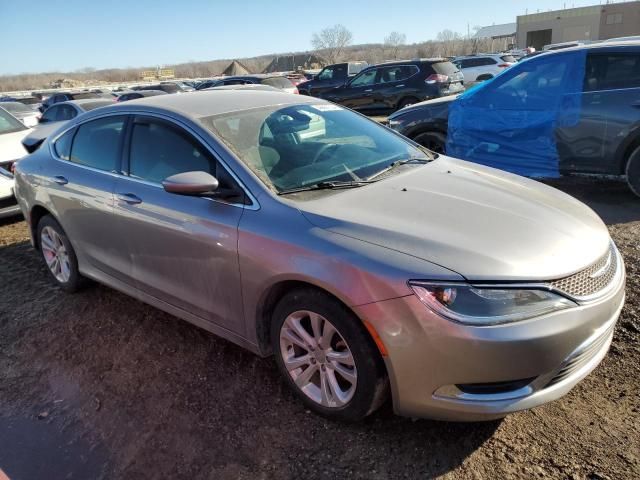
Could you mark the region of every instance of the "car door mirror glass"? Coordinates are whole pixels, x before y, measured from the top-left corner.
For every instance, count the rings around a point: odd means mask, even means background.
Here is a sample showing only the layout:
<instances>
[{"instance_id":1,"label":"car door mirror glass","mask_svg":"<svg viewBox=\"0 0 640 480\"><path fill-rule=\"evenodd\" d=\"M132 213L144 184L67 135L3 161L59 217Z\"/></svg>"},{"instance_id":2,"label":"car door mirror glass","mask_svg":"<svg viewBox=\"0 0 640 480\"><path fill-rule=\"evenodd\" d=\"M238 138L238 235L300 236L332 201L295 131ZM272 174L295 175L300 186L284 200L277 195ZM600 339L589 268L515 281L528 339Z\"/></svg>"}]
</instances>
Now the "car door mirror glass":
<instances>
[{"instance_id":1,"label":"car door mirror glass","mask_svg":"<svg viewBox=\"0 0 640 480\"><path fill-rule=\"evenodd\" d=\"M208 173L203 171L191 171L172 175L163 180L162 184L165 192L183 195L202 195L215 192L219 186L219 182L215 177Z\"/></svg>"}]
</instances>

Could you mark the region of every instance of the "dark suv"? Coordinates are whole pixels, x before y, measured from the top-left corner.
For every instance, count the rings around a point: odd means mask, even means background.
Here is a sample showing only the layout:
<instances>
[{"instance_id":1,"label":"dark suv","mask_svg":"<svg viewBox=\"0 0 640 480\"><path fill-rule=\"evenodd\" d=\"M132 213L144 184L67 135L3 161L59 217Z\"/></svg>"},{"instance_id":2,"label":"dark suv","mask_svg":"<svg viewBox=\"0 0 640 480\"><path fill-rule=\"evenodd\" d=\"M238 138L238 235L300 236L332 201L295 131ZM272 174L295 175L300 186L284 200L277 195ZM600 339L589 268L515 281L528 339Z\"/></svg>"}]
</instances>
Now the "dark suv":
<instances>
[{"instance_id":1,"label":"dark suv","mask_svg":"<svg viewBox=\"0 0 640 480\"><path fill-rule=\"evenodd\" d=\"M355 61L329 65L325 67L316 75L310 80L298 84L297 87L300 94L306 95L317 96L329 90L342 86L351 78L368 66L368 63L363 61Z\"/></svg>"},{"instance_id":2,"label":"dark suv","mask_svg":"<svg viewBox=\"0 0 640 480\"><path fill-rule=\"evenodd\" d=\"M461 92L464 90L462 74L454 64L445 59L418 59L420 60L400 61L372 66L362 71L345 85L327 92L320 97L345 106L365 114L372 115L386 114L413 104L426 100Z\"/></svg>"},{"instance_id":3,"label":"dark suv","mask_svg":"<svg viewBox=\"0 0 640 480\"><path fill-rule=\"evenodd\" d=\"M640 42L592 44L548 53L521 62L481 86L462 95L425 102L397 112L388 118L389 127L434 151L519 173L540 165L552 165L557 175L582 173L626 176L632 190L640 196Z\"/></svg>"}]
</instances>

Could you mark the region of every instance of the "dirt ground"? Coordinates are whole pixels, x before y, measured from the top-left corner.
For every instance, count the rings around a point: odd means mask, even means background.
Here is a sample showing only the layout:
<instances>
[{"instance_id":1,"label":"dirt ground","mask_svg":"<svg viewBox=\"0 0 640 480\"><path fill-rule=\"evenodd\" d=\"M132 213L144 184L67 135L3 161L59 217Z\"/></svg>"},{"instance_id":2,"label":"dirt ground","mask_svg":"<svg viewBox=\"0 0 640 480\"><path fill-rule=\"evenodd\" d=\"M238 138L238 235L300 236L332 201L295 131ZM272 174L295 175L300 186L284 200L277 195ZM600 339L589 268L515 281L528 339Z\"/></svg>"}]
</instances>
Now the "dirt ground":
<instances>
[{"instance_id":1,"label":"dirt ground","mask_svg":"<svg viewBox=\"0 0 640 480\"><path fill-rule=\"evenodd\" d=\"M280 381L273 359L260 359L215 336L110 289L97 285L71 296L53 287L42 264L29 245L24 221L0 221L0 468L12 479L170 478L174 479L351 478L533 478L604 479L640 478L640 202L620 183L575 179L554 183L587 203L603 217L625 258L628 273L627 302L619 322L611 351L601 365L566 397L551 404L495 422L475 424L444 423L395 417L388 405L361 424L349 425L329 422L306 411Z\"/></svg>"}]
</instances>

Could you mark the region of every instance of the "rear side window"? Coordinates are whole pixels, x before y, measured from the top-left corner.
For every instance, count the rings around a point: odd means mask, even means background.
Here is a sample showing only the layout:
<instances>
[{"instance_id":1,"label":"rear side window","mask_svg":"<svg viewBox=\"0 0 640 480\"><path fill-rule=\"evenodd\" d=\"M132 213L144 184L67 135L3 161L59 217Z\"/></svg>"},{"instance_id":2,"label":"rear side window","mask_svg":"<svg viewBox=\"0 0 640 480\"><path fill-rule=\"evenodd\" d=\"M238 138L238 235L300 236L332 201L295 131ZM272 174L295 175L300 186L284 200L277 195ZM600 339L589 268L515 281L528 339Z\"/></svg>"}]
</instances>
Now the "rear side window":
<instances>
[{"instance_id":1,"label":"rear side window","mask_svg":"<svg viewBox=\"0 0 640 480\"><path fill-rule=\"evenodd\" d=\"M73 119L77 116L77 112L74 108L69 105L60 105L58 107L56 116L55 121L65 121Z\"/></svg>"},{"instance_id":2,"label":"rear side window","mask_svg":"<svg viewBox=\"0 0 640 480\"><path fill-rule=\"evenodd\" d=\"M162 84L158 89L162 90L168 93L175 93L179 91L180 90L178 86L174 84Z\"/></svg>"},{"instance_id":3,"label":"rear side window","mask_svg":"<svg viewBox=\"0 0 640 480\"><path fill-rule=\"evenodd\" d=\"M119 155L125 120L125 116L110 116L91 121L83 124L78 127L72 144L69 158L71 162L106 171L114 171L119 170Z\"/></svg>"},{"instance_id":4,"label":"rear side window","mask_svg":"<svg viewBox=\"0 0 640 480\"><path fill-rule=\"evenodd\" d=\"M458 72L458 68L452 63L448 61L443 61L445 62L440 62L431 64L431 66L437 74L446 75L451 75Z\"/></svg>"},{"instance_id":5,"label":"rear side window","mask_svg":"<svg viewBox=\"0 0 640 480\"><path fill-rule=\"evenodd\" d=\"M54 144L54 150L58 157L64 160L69 160L70 158L71 147L73 138L73 134L75 133L75 129L71 129L73 130L68 131L56 140Z\"/></svg>"},{"instance_id":6,"label":"rear side window","mask_svg":"<svg viewBox=\"0 0 640 480\"><path fill-rule=\"evenodd\" d=\"M418 73L419 69L414 65L403 65L399 66L386 67L379 69L379 76L378 83L385 83L401 81L406 79Z\"/></svg>"},{"instance_id":7,"label":"rear side window","mask_svg":"<svg viewBox=\"0 0 640 480\"><path fill-rule=\"evenodd\" d=\"M293 85L290 80L284 77L273 77L267 78L262 80L261 83L267 85L278 88L282 89L287 88L292 88Z\"/></svg>"},{"instance_id":8,"label":"rear side window","mask_svg":"<svg viewBox=\"0 0 640 480\"><path fill-rule=\"evenodd\" d=\"M584 87L584 91L592 91L609 90L631 88L636 88L640 87L640 54L624 54L595 54L587 56Z\"/></svg>"},{"instance_id":9,"label":"rear side window","mask_svg":"<svg viewBox=\"0 0 640 480\"><path fill-rule=\"evenodd\" d=\"M56 120L60 106L53 106L49 108L43 113L43 114L40 120L40 123L52 122L56 121Z\"/></svg>"},{"instance_id":10,"label":"rear side window","mask_svg":"<svg viewBox=\"0 0 640 480\"><path fill-rule=\"evenodd\" d=\"M137 119L133 126L131 140L129 161L130 165L129 172L131 176L159 184L170 175L191 171L204 171L216 177L216 162L200 145L185 132L176 127L150 119Z\"/></svg>"}]
</instances>

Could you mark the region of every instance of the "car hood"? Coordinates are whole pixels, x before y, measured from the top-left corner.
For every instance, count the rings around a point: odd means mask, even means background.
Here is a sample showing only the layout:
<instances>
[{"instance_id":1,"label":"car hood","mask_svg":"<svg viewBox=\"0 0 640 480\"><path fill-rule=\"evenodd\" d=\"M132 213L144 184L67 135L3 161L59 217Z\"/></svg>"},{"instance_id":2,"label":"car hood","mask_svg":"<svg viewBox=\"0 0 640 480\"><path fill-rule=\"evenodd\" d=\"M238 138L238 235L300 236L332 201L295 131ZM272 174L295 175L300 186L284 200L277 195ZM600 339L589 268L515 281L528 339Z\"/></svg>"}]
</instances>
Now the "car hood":
<instances>
[{"instance_id":1,"label":"car hood","mask_svg":"<svg viewBox=\"0 0 640 480\"><path fill-rule=\"evenodd\" d=\"M470 280L523 281L558 279L582 270L602 256L609 247L610 238L607 228L593 211L572 197L538 182L489 168L442 156L428 165L407 167L402 173L363 187L327 194L315 199L296 202L296 206L311 223L327 230L404 253L439 265L456 272Z\"/></svg>"},{"instance_id":2,"label":"car hood","mask_svg":"<svg viewBox=\"0 0 640 480\"><path fill-rule=\"evenodd\" d=\"M19 131L0 135L0 163L19 159L28 153L20 142L33 130L29 129Z\"/></svg>"}]
</instances>

